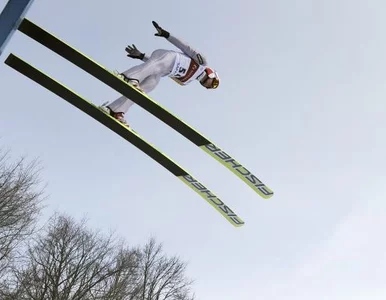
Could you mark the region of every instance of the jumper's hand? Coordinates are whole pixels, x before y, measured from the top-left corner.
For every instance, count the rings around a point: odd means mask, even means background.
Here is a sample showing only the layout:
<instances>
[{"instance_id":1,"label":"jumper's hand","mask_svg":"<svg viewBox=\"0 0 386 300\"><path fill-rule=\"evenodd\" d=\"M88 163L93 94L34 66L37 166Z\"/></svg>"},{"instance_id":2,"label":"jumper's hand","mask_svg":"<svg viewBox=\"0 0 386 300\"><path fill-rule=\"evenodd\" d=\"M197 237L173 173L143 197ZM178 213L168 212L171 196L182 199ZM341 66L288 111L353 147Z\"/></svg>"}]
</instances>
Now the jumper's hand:
<instances>
[{"instance_id":1,"label":"jumper's hand","mask_svg":"<svg viewBox=\"0 0 386 300\"><path fill-rule=\"evenodd\" d=\"M170 34L169 33L169 32L165 30L161 27L154 21L152 21L153 26L156 28L157 32L157 33L153 34L156 36L168 38Z\"/></svg>"},{"instance_id":2,"label":"jumper's hand","mask_svg":"<svg viewBox=\"0 0 386 300\"><path fill-rule=\"evenodd\" d=\"M144 58L145 54L139 51L133 43L132 46L128 45L125 49L126 52L128 53L127 56L132 58L135 59L140 59L142 60Z\"/></svg>"}]
</instances>

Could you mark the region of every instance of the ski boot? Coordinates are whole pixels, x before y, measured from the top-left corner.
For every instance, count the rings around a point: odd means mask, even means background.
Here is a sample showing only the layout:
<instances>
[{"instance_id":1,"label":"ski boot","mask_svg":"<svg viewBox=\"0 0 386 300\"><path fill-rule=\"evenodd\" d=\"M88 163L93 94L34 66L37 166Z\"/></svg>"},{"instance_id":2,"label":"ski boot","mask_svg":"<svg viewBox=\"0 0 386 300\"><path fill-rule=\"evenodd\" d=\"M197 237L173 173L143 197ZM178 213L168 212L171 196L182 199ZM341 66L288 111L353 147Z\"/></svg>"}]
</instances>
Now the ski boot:
<instances>
[{"instance_id":1,"label":"ski boot","mask_svg":"<svg viewBox=\"0 0 386 300\"><path fill-rule=\"evenodd\" d=\"M114 112L107 106L108 102L105 102L98 108L102 110L102 111L111 116L121 123L128 127L130 127L128 123L127 122L124 117L124 113L122 112Z\"/></svg>"},{"instance_id":2,"label":"ski boot","mask_svg":"<svg viewBox=\"0 0 386 300\"><path fill-rule=\"evenodd\" d=\"M127 76L122 73L117 72L119 71L114 70L113 72L115 76L116 76L122 80L123 80L129 84L130 85L137 89L138 91L143 92L144 92L139 85L139 80L132 78L127 77Z\"/></svg>"}]
</instances>

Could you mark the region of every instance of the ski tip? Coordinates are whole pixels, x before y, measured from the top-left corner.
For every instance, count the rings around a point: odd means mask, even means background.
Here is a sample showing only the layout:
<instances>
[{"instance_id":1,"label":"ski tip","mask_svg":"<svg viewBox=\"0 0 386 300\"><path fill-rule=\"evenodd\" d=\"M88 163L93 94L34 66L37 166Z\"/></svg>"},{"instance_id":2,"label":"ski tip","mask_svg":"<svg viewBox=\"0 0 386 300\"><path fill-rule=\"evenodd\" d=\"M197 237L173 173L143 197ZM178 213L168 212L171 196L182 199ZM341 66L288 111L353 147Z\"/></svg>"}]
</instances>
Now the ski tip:
<instances>
[{"instance_id":1,"label":"ski tip","mask_svg":"<svg viewBox=\"0 0 386 300\"><path fill-rule=\"evenodd\" d=\"M237 216L235 216L227 220L234 226L237 227L242 227L245 223L242 219Z\"/></svg>"},{"instance_id":2,"label":"ski tip","mask_svg":"<svg viewBox=\"0 0 386 300\"><path fill-rule=\"evenodd\" d=\"M262 198L266 199L270 199L274 194L274 192L266 186L264 184L264 186L257 188L256 191Z\"/></svg>"}]
</instances>

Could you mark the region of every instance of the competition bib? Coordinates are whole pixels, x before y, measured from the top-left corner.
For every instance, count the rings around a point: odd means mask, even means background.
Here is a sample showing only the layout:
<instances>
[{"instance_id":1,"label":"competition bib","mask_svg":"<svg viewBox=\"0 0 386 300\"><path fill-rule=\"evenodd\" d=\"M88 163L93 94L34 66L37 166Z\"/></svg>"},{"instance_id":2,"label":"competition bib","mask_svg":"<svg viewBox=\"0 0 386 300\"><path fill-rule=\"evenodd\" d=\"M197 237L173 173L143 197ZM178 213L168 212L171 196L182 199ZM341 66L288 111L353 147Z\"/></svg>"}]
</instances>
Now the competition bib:
<instances>
[{"instance_id":1,"label":"competition bib","mask_svg":"<svg viewBox=\"0 0 386 300\"><path fill-rule=\"evenodd\" d=\"M194 60L187 56L181 53L177 53L177 55L175 63L172 71L170 75L169 76L176 80L181 84L185 85L196 79L198 75L199 75L204 71L205 67L196 63Z\"/></svg>"}]
</instances>

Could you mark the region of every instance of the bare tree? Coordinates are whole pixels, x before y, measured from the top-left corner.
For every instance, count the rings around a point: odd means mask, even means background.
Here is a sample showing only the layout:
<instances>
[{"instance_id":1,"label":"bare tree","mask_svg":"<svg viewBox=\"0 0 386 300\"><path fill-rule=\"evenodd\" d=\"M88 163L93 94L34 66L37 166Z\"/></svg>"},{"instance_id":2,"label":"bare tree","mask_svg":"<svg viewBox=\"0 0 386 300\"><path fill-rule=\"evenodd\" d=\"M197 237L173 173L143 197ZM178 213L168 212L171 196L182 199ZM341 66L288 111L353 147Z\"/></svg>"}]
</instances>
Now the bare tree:
<instances>
[{"instance_id":1,"label":"bare tree","mask_svg":"<svg viewBox=\"0 0 386 300\"><path fill-rule=\"evenodd\" d=\"M190 300L195 298L190 291L192 280L187 279L185 275L186 267L186 263L182 262L179 258L175 256L170 258L163 254L162 245L156 243L155 239L151 238L149 242L141 249L140 270L140 278L141 282L136 292L131 299L138 300Z\"/></svg>"},{"instance_id":2,"label":"bare tree","mask_svg":"<svg viewBox=\"0 0 386 300\"><path fill-rule=\"evenodd\" d=\"M85 226L85 222L76 223L72 218L56 214L50 221L44 233L37 236L33 244L28 249L25 266L20 270L15 271L14 291L8 297L18 299L44 300L48 299L53 300L116 299L124 299L136 286L136 274L138 259L137 251L125 248L115 240L112 234L105 236L98 232L89 230Z\"/></svg>"},{"instance_id":3,"label":"bare tree","mask_svg":"<svg viewBox=\"0 0 386 300\"><path fill-rule=\"evenodd\" d=\"M8 155L0 151L0 300L136 300L194 300L190 289L193 282L185 277L186 264L177 257L168 257L163 253L162 246L152 239L143 247L129 248L115 239L112 234L106 236L97 231L87 229L84 221L78 223L68 216L54 215L49 221L44 230L32 237L36 220L41 208L42 192L37 189L39 181L36 161L26 165L24 158L13 164L8 164ZM21 261L15 265L10 264L20 242L28 238L30 242ZM12 266L12 273L8 272Z\"/></svg>"},{"instance_id":4,"label":"bare tree","mask_svg":"<svg viewBox=\"0 0 386 300\"><path fill-rule=\"evenodd\" d=\"M123 243L117 242L112 235L104 236L99 233L87 229L84 222L77 223L69 217L55 215L50 221L44 233L39 234L28 250L24 267L15 271L14 281L5 286L2 295L0 290L1 299L8 300L123 300L193 300L194 296L190 290L192 282L185 277L186 264L180 261L178 257L168 257L163 253L161 244L157 244L153 237L145 246L133 249L125 247Z\"/></svg>"},{"instance_id":5,"label":"bare tree","mask_svg":"<svg viewBox=\"0 0 386 300\"><path fill-rule=\"evenodd\" d=\"M0 277L2 279L13 258L17 248L20 242L33 233L34 225L41 208L42 194L42 189L38 187L39 183L38 171L39 171L37 162L26 163L25 159L21 159L15 163L9 163L9 157L8 152L4 152L0 150Z\"/></svg>"},{"instance_id":6,"label":"bare tree","mask_svg":"<svg viewBox=\"0 0 386 300\"><path fill-rule=\"evenodd\" d=\"M139 253L136 249L127 249L121 248L119 251L115 261L116 266L115 267L117 271L114 274L98 284L94 290L99 291L103 291L103 293L95 293L91 292L91 296L90 299L95 300L127 300L131 298L133 293L136 293L137 287L138 287L139 277L138 275Z\"/></svg>"}]
</instances>

